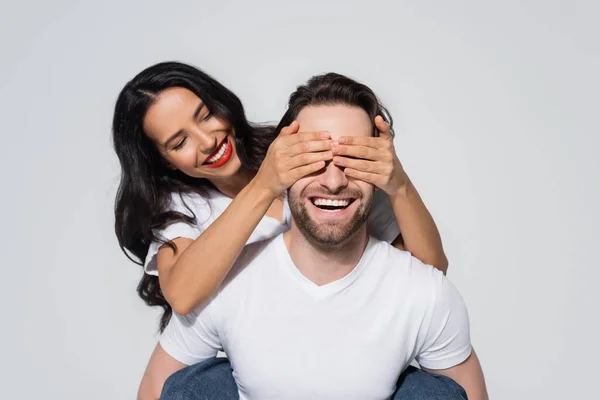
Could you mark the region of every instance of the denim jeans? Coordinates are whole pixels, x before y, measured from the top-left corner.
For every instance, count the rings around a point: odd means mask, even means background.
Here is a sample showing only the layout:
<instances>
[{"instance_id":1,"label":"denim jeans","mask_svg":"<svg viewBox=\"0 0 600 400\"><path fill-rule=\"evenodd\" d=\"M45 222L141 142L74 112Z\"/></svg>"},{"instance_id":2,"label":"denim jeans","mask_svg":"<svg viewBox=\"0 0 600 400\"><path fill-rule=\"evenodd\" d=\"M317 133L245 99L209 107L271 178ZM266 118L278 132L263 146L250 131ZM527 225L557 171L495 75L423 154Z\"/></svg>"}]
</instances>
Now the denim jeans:
<instances>
[{"instance_id":1,"label":"denim jeans","mask_svg":"<svg viewBox=\"0 0 600 400\"><path fill-rule=\"evenodd\" d=\"M213 358L192 366L187 367L177 372L166 380L160 400L239 400L238 390L234 379L229 361L225 358ZM393 400L467 400L467 396L462 387L448 377L429 374L417 368L409 366L399 378L396 392L393 396Z\"/></svg>"}]
</instances>

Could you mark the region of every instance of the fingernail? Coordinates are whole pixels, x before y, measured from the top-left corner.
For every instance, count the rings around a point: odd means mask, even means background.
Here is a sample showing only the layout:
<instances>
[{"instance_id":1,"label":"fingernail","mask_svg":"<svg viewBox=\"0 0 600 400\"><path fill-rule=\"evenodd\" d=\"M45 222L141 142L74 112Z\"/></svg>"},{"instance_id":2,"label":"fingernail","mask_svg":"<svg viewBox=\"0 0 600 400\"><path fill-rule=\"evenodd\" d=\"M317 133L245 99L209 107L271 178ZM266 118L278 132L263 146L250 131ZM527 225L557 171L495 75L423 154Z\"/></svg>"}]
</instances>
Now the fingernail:
<instances>
[{"instance_id":1,"label":"fingernail","mask_svg":"<svg viewBox=\"0 0 600 400\"><path fill-rule=\"evenodd\" d=\"M330 134L327 132L321 132L321 137L324 139L326 139L330 137Z\"/></svg>"},{"instance_id":2,"label":"fingernail","mask_svg":"<svg viewBox=\"0 0 600 400\"><path fill-rule=\"evenodd\" d=\"M334 147L339 145L339 142L334 140L331 142L331 146Z\"/></svg>"},{"instance_id":3,"label":"fingernail","mask_svg":"<svg viewBox=\"0 0 600 400\"><path fill-rule=\"evenodd\" d=\"M339 143L346 143L346 139L345 137L342 137L338 138Z\"/></svg>"}]
</instances>

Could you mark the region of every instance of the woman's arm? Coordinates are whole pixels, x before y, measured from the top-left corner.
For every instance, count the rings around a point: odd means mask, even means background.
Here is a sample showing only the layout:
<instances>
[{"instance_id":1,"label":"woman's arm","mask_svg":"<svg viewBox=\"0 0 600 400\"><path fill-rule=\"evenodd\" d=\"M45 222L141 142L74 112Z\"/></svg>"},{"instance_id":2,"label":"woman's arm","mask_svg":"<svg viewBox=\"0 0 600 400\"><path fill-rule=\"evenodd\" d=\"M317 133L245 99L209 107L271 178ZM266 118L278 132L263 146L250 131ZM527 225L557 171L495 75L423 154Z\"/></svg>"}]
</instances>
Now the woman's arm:
<instances>
[{"instance_id":1,"label":"woman's arm","mask_svg":"<svg viewBox=\"0 0 600 400\"><path fill-rule=\"evenodd\" d=\"M407 179L407 182L400 188L396 194L388 195L389 200L396 218L401 234L392 244L397 248L409 251L415 257L419 259L424 263L433 266L441 271L445 274L448 267L448 261L444 252L440 235L436 225L432 217L411 181Z\"/></svg>"},{"instance_id":2,"label":"woman's arm","mask_svg":"<svg viewBox=\"0 0 600 400\"><path fill-rule=\"evenodd\" d=\"M322 168L326 160L332 159L331 142L327 133L319 132L297 133L299 125L295 122L288 127L283 129L278 137L271 145L260 169L254 178L232 201L226 210L195 240L179 238L172 241L178 247L175 253L170 247L165 245L159 250L157 258L160 285L165 297L175 312L185 315L204 302L216 291L231 268L248 239L275 199L296 180Z\"/></svg>"},{"instance_id":3,"label":"woman's arm","mask_svg":"<svg viewBox=\"0 0 600 400\"><path fill-rule=\"evenodd\" d=\"M252 233L271 205L274 199L269 192L261 187L259 182L253 180L236 196L226 210L195 240L180 238L172 240L176 247L176 251L164 244L157 253L157 261L160 285L166 299L177 314L185 315L192 311L195 307L208 299L220 285Z\"/></svg>"},{"instance_id":4,"label":"woman's arm","mask_svg":"<svg viewBox=\"0 0 600 400\"><path fill-rule=\"evenodd\" d=\"M443 250L440 235L433 219L403 168L396 154L389 126L379 115L375 120L375 124L380 132L380 137L341 137L332 149L335 156L334 163L344 168L345 173L350 177L370 183L378 187L387 194L398 224L401 234L392 244L396 247L410 252L424 263L431 265L445 273L449 264Z\"/></svg>"}]
</instances>

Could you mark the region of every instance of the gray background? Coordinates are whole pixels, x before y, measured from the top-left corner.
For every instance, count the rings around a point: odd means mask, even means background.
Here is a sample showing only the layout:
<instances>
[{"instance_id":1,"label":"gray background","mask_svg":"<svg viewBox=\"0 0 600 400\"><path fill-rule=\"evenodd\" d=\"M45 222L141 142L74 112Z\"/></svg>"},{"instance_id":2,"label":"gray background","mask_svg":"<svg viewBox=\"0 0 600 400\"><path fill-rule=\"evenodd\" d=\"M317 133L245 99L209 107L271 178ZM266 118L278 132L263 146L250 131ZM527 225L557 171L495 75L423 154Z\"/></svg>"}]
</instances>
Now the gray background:
<instances>
[{"instance_id":1,"label":"gray background","mask_svg":"<svg viewBox=\"0 0 600 400\"><path fill-rule=\"evenodd\" d=\"M156 312L143 305L134 292L141 271L120 252L113 231L112 207L120 170L109 139L113 105L119 90L133 75L154 62L175 59L196 64L220 80L242 98L252 121L277 121L284 111L287 96L312 74L336 70L369 84L381 97L396 119L398 154L437 221L451 265L449 275L467 300L472 322L472 337L484 367L492 399L543 399L590 398L597 388L599 271L600 173L598 126L600 53L599 48L598 2L588 1L289 1L181 1L107 2L60 1L10 2L0 2L0 124L2 135L2 268L1 389L3 398L90 399L133 399L144 367L156 339Z\"/></svg>"}]
</instances>

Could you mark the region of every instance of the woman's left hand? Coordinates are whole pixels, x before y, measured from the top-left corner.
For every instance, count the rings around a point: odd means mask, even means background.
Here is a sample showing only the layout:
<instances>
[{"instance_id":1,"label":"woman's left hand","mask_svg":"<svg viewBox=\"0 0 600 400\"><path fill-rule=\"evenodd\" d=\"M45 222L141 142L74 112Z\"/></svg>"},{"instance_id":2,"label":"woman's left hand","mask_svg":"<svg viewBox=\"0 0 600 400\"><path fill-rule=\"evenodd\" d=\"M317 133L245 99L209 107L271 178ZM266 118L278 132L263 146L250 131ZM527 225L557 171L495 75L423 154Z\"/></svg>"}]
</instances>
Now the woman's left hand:
<instances>
[{"instance_id":1,"label":"woman's left hand","mask_svg":"<svg viewBox=\"0 0 600 400\"><path fill-rule=\"evenodd\" d=\"M333 143L332 152L334 156L333 161L337 166L342 167L347 176L373 184L389 195L394 195L400 192L408 183L409 179L400 162L395 151L394 145L389 126L381 116L377 116L374 122L380 133L380 137L367 137L347 136L339 137L337 142L340 144Z\"/></svg>"}]
</instances>

